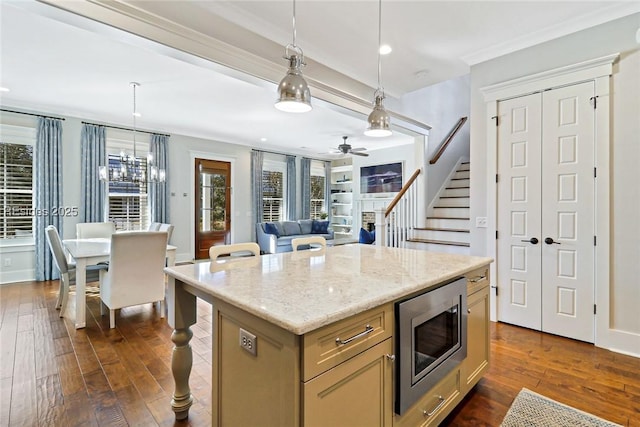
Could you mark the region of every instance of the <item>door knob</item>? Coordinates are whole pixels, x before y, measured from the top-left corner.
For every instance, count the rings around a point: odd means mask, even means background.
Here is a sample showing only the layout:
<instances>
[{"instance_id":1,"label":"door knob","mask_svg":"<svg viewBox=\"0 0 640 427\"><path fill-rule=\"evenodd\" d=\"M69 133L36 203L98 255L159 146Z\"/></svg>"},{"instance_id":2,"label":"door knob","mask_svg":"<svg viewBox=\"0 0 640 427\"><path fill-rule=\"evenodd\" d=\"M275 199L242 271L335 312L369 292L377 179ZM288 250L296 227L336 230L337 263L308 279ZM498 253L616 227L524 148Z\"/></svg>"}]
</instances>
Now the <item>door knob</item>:
<instances>
[{"instance_id":1,"label":"door knob","mask_svg":"<svg viewBox=\"0 0 640 427\"><path fill-rule=\"evenodd\" d=\"M549 245L554 244L562 244L559 242L555 242L552 238L548 237L546 238L545 238L544 242Z\"/></svg>"},{"instance_id":2,"label":"door knob","mask_svg":"<svg viewBox=\"0 0 640 427\"><path fill-rule=\"evenodd\" d=\"M538 243L540 241L537 238L533 237L527 240L520 240L523 242L528 242L534 245Z\"/></svg>"}]
</instances>

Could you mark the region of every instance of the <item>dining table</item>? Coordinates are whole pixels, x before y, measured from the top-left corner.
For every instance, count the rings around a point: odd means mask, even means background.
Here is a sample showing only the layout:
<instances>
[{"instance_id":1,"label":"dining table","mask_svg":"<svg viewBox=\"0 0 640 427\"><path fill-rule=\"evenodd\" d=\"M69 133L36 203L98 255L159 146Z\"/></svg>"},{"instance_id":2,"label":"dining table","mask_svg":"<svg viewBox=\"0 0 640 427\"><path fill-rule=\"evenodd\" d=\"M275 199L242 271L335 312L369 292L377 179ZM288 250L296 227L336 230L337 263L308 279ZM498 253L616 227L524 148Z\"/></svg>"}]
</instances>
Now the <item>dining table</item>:
<instances>
[{"instance_id":1,"label":"dining table","mask_svg":"<svg viewBox=\"0 0 640 427\"><path fill-rule=\"evenodd\" d=\"M76 264L75 320L75 326L77 330L86 326L86 272L87 266L97 265L98 263L109 261L111 246L111 238L91 238L89 239L67 239L63 240L63 244L68 254L72 257ZM177 247L172 245L167 245L166 254L167 262L167 266L175 266L176 251Z\"/></svg>"}]
</instances>

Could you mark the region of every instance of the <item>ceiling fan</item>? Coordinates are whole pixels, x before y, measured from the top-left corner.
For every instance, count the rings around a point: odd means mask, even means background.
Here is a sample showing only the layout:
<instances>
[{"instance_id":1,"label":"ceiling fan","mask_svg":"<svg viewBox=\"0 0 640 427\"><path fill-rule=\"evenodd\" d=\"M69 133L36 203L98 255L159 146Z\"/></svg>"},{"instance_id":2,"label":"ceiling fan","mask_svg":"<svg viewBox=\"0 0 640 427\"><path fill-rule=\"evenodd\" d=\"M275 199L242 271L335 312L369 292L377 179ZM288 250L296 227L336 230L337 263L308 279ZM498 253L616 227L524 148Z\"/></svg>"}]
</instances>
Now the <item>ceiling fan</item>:
<instances>
[{"instance_id":1,"label":"ceiling fan","mask_svg":"<svg viewBox=\"0 0 640 427\"><path fill-rule=\"evenodd\" d=\"M347 136L343 136L343 143L338 146L336 152L338 153L345 154L349 154L361 156L369 156L368 152L367 154L362 151L366 151L366 148L361 147L357 148L352 148L350 144L347 143Z\"/></svg>"}]
</instances>

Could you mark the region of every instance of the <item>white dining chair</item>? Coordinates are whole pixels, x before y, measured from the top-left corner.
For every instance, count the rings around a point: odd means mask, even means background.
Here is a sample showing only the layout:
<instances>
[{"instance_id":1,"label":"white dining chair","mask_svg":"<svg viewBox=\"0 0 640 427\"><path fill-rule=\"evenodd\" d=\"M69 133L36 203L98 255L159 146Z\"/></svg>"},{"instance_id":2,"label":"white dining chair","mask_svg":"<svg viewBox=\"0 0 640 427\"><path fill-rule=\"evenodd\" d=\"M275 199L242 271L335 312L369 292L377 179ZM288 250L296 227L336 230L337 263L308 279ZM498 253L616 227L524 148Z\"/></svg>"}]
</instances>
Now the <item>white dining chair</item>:
<instances>
[{"instance_id":1,"label":"white dining chair","mask_svg":"<svg viewBox=\"0 0 640 427\"><path fill-rule=\"evenodd\" d=\"M294 252L300 249L309 249L312 247L316 247L318 246L322 248L326 248L326 239L321 236L311 236L305 237L295 238L291 240L291 244Z\"/></svg>"},{"instance_id":2,"label":"white dining chair","mask_svg":"<svg viewBox=\"0 0 640 427\"><path fill-rule=\"evenodd\" d=\"M167 233L142 231L143 232L129 232L113 234L111 238L111 247L108 271L102 271L100 275L100 296L102 303L110 310L110 328L115 328L115 310L125 307L155 302L160 302L160 317L164 317L165 279L164 271L167 240ZM104 308L101 304L101 313L104 314Z\"/></svg>"},{"instance_id":3,"label":"white dining chair","mask_svg":"<svg viewBox=\"0 0 640 427\"><path fill-rule=\"evenodd\" d=\"M78 239L103 238L110 238L115 232L115 224L111 222L89 222L85 223L80 223L76 224L76 235Z\"/></svg>"},{"instance_id":4,"label":"white dining chair","mask_svg":"<svg viewBox=\"0 0 640 427\"><path fill-rule=\"evenodd\" d=\"M172 224L159 223L158 231L162 231L167 233L167 244L170 241L174 227Z\"/></svg>"},{"instance_id":5,"label":"white dining chair","mask_svg":"<svg viewBox=\"0 0 640 427\"><path fill-rule=\"evenodd\" d=\"M54 261L60 273L60 284L55 308L60 310L59 317L62 317L65 310L71 285L75 285L75 278L76 268L75 263L71 263L67 261L62 243L57 229L54 225L50 225L45 228L45 236ZM105 267L101 266L88 266L86 272L86 283L99 281L99 271Z\"/></svg>"},{"instance_id":6,"label":"white dining chair","mask_svg":"<svg viewBox=\"0 0 640 427\"><path fill-rule=\"evenodd\" d=\"M148 228L147 231L160 231L160 229L161 223L155 222L151 223L150 223Z\"/></svg>"},{"instance_id":7,"label":"white dining chair","mask_svg":"<svg viewBox=\"0 0 640 427\"><path fill-rule=\"evenodd\" d=\"M223 255L230 255L236 253L245 253L249 252L252 256L260 256L260 249L258 244L254 242L248 242L244 243L239 243L235 244L223 245L212 246L209 251L210 260L215 261L219 257Z\"/></svg>"}]
</instances>

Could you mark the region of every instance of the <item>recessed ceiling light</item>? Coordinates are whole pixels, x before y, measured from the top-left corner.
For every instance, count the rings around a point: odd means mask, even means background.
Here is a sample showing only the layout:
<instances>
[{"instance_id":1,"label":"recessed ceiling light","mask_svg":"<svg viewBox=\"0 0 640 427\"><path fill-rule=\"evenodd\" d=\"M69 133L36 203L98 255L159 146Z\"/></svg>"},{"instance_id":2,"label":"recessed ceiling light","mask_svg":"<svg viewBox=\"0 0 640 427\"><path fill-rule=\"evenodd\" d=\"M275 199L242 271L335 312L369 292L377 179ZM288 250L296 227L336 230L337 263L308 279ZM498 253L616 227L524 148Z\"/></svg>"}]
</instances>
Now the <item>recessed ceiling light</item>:
<instances>
[{"instance_id":1,"label":"recessed ceiling light","mask_svg":"<svg viewBox=\"0 0 640 427\"><path fill-rule=\"evenodd\" d=\"M264 137L260 138L261 143L262 142L265 142L269 140L265 137Z\"/></svg>"},{"instance_id":2,"label":"recessed ceiling light","mask_svg":"<svg viewBox=\"0 0 640 427\"><path fill-rule=\"evenodd\" d=\"M11 90L8 88L4 87L0 87L0 92L8 92Z\"/></svg>"},{"instance_id":3,"label":"recessed ceiling light","mask_svg":"<svg viewBox=\"0 0 640 427\"><path fill-rule=\"evenodd\" d=\"M392 52L392 47L386 44L382 44L379 49L379 53L382 55L386 55Z\"/></svg>"}]
</instances>

